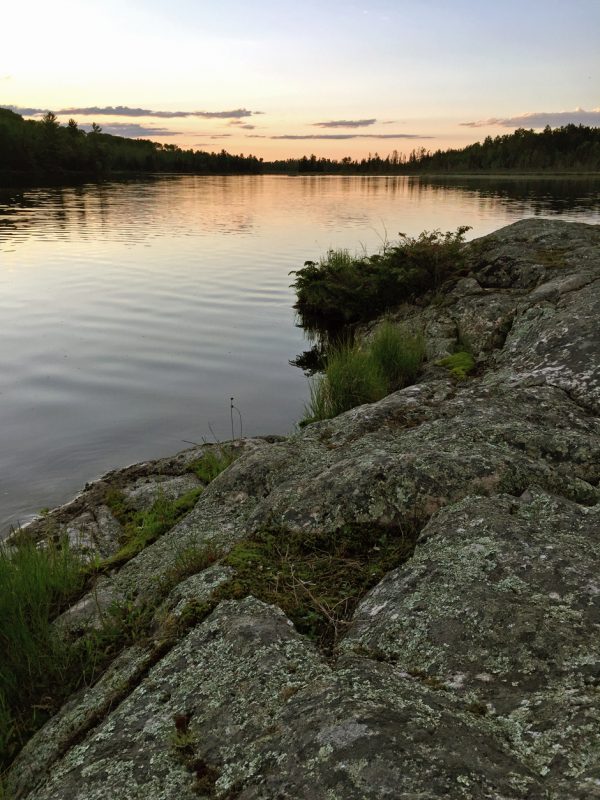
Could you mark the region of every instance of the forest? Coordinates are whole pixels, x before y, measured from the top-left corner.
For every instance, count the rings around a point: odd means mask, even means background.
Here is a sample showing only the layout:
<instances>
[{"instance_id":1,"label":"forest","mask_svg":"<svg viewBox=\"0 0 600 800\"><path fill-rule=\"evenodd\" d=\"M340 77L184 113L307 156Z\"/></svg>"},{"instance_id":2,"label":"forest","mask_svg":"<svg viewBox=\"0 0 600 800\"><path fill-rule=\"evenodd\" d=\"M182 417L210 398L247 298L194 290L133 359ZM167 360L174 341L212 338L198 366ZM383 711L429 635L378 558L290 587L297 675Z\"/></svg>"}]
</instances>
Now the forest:
<instances>
[{"instance_id":1,"label":"forest","mask_svg":"<svg viewBox=\"0 0 600 800\"><path fill-rule=\"evenodd\" d=\"M184 150L174 145L164 145L148 140L127 138L103 133L101 127L94 123L90 132L85 133L73 119L61 126L52 111L45 114L41 121L25 120L19 115L7 109L0 108L0 175L23 175L41 177L80 175L100 177L117 173L159 172L209 174L248 174L262 172L263 168L259 158L231 155L223 150L219 153L210 153L199 150Z\"/></svg>"},{"instance_id":2,"label":"forest","mask_svg":"<svg viewBox=\"0 0 600 800\"><path fill-rule=\"evenodd\" d=\"M221 149L219 153L180 148L173 144L160 144L149 140L127 138L103 133L101 127L94 123L90 131L86 133L73 118L65 125L60 125L55 115L48 111L40 121L27 120L10 110L0 108L0 179L14 177L62 179L72 176L103 177L122 173L262 174L269 173L292 174L415 174L600 172L600 128L571 124L552 129L548 126L541 132L521 129L458 149L429 151L421 147L406 155L395 150L384 158L376 153L355 161L348 156L338 160L313 155L268 162L254 156L232 155Z\"/></svg>"},{"instance_id":3,"label":"forest","mask_svg":"<svg viewBox=\"0 0 600 800\"><path fill-rule=\"evenodd\" d=\"M571 124L553 129L548 126L541 132L519 128L514 133L493 137L488 136L483 142L472 144L460 149L439 150L432 152L422 148L414 150L407 156L396 151L384 158L377 153L360 160L352 160L349 156L338 161L312 156L264 164L268 171L314 173L391 174L519 172L600 172L600 128Z\"/></svg>"}]
</instances>

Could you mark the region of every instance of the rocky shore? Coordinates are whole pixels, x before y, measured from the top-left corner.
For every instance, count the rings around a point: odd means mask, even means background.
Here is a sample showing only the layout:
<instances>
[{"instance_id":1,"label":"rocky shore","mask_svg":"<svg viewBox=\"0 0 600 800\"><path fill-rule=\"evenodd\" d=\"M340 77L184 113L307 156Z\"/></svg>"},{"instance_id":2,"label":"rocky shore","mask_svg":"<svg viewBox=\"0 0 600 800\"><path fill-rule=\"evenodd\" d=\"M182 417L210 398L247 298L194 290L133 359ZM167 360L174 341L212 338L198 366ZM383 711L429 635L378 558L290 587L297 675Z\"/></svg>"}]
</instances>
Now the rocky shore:
<instances>
[{"instance_id":1,"label":"rocky shore","mask_svg":"<svg viewBox=\"0 0 600 800\"><path fill-rule=\"evenodd\" d=\"M89 591L56 621L66 637L75 637L98 625L111 604L127 601L133 609L154 595L190 551L211 547L211 564L182 578L157 605L151 632L122 651L96 683L79 692L26 744L7 776L8 797L31 800L183 800L206 797L234 800L322 800L470 798L600 799L600 226L534 219L518 222L469 245L470 274L432 304L399 308L395 317L418 325L424 333L429 358L419 383L286 438L268 437L235 442L236 460L205 487L192 510L172 528L135 555L99 573ZM284 550L287 537L333 535L349 526L357 535L374 529L410 543L412 555L379 580L338 624L330 647L299 631L281 608L255 596L222 595L236 573L226 554L261 531L277 532ZM123 528L106 497L117 489L132 508L146 509L159 497L177 498L204 484L189 468L211 445L110 474L30 528L30 536L64 535L88 558L109 559L122 545ZM471 377L460 382L438 363L459 345L468 348L477 362ZM357 564L377 558L377 545L357 556ZM320 609L336 623L335 608Z\"/></svg>"}]
</instances>

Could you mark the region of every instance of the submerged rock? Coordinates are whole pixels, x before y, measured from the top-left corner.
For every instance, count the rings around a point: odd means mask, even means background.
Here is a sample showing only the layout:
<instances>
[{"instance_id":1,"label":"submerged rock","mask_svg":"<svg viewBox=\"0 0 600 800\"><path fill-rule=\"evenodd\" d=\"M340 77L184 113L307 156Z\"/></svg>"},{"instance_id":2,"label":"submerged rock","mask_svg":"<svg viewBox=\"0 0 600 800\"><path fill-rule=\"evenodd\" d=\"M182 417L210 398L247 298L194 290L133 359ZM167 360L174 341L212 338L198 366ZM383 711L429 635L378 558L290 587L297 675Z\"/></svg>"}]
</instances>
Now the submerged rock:
<instances>
[{"instance_id":1,"label":"submerged rock","mask_svg":"<svg viewBox=\"0 0 600 800\"><path fill-rule=\"evenodd\" d=\"M97 683L74 697L27 744L12 766L7 784L14 797L32 800L224 798L228 800L498 798L600 798L600 419L600 227L544 220L525 220L468 245L472 272L435 305L403 308L396 316L422 326L431 360L418 384L287 437L240 442L238 459L207 486L188 515L138 554L106 571L71 613L80 631L96 624L111 602L148 603L174 574L179 576L155 611L155 635L124 650ZM417 541L413 556L387 573L343 620L334 605L317 608L336 624L333 650L325 650L296 628L281 609L235 589L235 566L220 563L181 570L192 551L211 546L221 559L260 530L279 531L279 557L285 557L285 535L330 536L345 526L356 526L358 547L365 526ZM88 531L84 547L106 557L120 545L105 502L107 489L116 486L137 509L149 505L161 490L174 499L198 483L188 470L205 450L197 448L175 457L112 474L48 517L54 534ZM459 382L433 361L467 344L478 361L476 376ZM292 589L310 594L311 588L298 579Z\"/></svg>"}]
</instances>

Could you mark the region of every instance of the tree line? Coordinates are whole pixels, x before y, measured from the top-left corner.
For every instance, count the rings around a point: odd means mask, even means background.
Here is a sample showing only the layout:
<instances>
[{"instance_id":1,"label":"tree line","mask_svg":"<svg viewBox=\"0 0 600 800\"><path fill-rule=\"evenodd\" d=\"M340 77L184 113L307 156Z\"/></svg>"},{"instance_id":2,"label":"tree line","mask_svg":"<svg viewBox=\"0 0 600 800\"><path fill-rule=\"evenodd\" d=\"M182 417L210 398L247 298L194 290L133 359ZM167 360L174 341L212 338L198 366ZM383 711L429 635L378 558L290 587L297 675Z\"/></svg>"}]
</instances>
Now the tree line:
<instances>
[{"instance_id":1,"label":"tree line","mask_svg":"<svg viewBox=\"0 0 600 800\"><path fill-rule=\"evenodd\" d=\"M338 160L313 155L267 162L252 155L233 155L223 150L217 153L181 148L172 144L160 144L149 140L128 138L104 133L95 122L87 133L72 119L65 125L60 125L55 115L50 111L39 121L27 120L9 109L0 109L0 175L22 175L34 177L66 177L70 175L102 176L119 173L163 172L205 174L401 174L495 172L521 172L600 171L600 128L571 124L553 129L548 126L541 132L523 129L456 149L430 151L420 147L406 155L395 150L385 158L376 153L360 160L348 156Z\"/></svg>"},{"instance_id":2,"label":"tree line","mask_svg":"<svg viewBox=\"0 0 600 800\"><path fill-rule=\"evenodd\" d=\"M271 162L265 165L270 171L308 173L389 174L455 173L507 171L520 172L600 171L600 128L571 124L553 129L548 125L542 132L518 128L514 133L493 137L489 136L482 142L475 143L460 149L439 150L432 152L424 148L414 149L407 155L395 151L385 158L376 153L360 160L354 160L349 157L338 160L314 156Z\"/></svg>"},{"instance_id":3,"label":"tree line","mask_svg":"<svg viewBox=\"0 0 600 800\"><path fill-rule=\"evenodd\" d=\"M91 131L85 132L73 118L65 125L60 125L52 111L45 114L41 121L25 120L19 115L7 109L0 109L0 173L55 177L74 175L102 176L122 172L174 172L204 174L253 174L263 171L262 161L256 157L231 155L224 150L216 154L198 150L185 150L173 145L163 145L149 140L128 138L104 133L99 125L93 123Z\"/></svg>"}]
</instances>

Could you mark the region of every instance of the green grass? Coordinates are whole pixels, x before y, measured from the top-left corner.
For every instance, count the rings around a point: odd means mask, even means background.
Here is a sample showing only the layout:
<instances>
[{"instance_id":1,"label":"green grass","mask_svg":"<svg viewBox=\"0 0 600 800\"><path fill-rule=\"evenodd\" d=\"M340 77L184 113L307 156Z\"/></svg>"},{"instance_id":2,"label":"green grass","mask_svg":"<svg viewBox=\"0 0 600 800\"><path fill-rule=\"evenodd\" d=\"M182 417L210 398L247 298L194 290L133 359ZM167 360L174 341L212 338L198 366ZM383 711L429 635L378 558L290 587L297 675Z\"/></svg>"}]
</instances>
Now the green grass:
<instances>
[{"instance_id":1,"label":"green grass","mask_svg":"<svg viewBox=\"0 0 600 800\"><path fill-rule=\"evenodd\" d=\"M310 398L301 426L316 421L330 418L359 405L376 401L393 391L414 382L424 358L425 350L423 337L386 321L380 327L369 344L362 348L358 343L343 344L331 350L328 356L324 374L314 379L310 384Z\"/></svg>"},{"instance_id":2,"label":"green grass","mask_svg":"<svg viewBox=\"0 0 600 800\"><path fill-rule=\"evenodd\" d=\"M155 596L148 601L126 600L112 606L104 612L101 625L76 641L68 641L59 636L52 623L58 614L80 596L95 573L119 567L168 530L193 508L203 490L202 486L173 501L160 496L146 511L135 511L121 491L113 487L106 492L105 501L123 527L123 546L114 556L94 564L85 563L65 544L48 543L44 548L39 548L23 534L14 546L0 546L0 721L0 773L7 767L23 744L61 705L71 694L84 686L93 684L120 651L129 644L149 636L153 628L156 608L169 591L186 576L204 569L217 559L218 553L210 549L194 549L182 555L175 568L162 580ZM206 483L234 460L222 451L219 457L202 458L200 467ZM0 775L0 799L2 791Z\"/></svg>"},{"instance_id":3,"label":"green grass","mask_svg":"<svg viewBox=\"0 0 600 800\"><path fill-rule=\"evenodd\" d=\"M95 681L121 649L148 631L152 612L146 605L127 602L112 606L104 615L101 626L75 641L65 640L52 625L53 621L81 592L85 584L86 572L78 556L65 545L50 545L38 550L33 543L23 539L16 548L0 547L0 642L2 657L0 664L0 772L8 766L25 741L48 720L71 694Z\"/></svg>"},{"instance_id":4,"label":"green grass","mask_svg":"<svg viewBox=\"0 0 600 800\"><path fill-rule=\"evenodd\" d=\"M210 482L235 461L238 456L230 447L220 446L216 449L207 450L200 459L193 462L189 467L189 471L194 472L200 480L206 483Z\"/></svg>"},{"instance_id":5,"label":"green grass","mask_svg":"<svg viewBox=\"0 0 600 800\"><path fill-rule=\"evenodd\" d=\"M334 417L358 405L376 401L384 397L387 391L387 382L381 369L368 354L355 345L345 344L330 352L324 375L316 378L310 384L310 399L302 424Z\"/></svg>"},{"instance_id":6,"label":"green grass","mask_svg":"<svg viewBox=\"0 0 600 800\"><path fill-rule=\"evenodd\" d=\"M388 391L391 391L413 383L419 373L425 354L425 346L423 336L419 333L413 333L386 320L377 328L369 347L369 352L372 359L380 368L386 378Z\"/></svg>"},{"instance_id":7,"label":"green grass","mask_svg":"<svg viewBox=\"0 0 600 800\"><path fill-rule=\"evenodd\" d=\"M447 368L454 377L459 380L465 380L475 367L475 361L471 353L464 351L459 351L437 362L438 365Z\"/></svg>"},{"instance_id":8,"label":"green grass","mask_svg":"<svg viewBox=\"0 0 600 800\"><path fill-rule=\"evenodd\" d=\"M0 765L8 763L30 730L38 727L54 708L53 698L57 687L63 685L72 672L78 656L63 645L57 638L50 622L68 600L80 592L84 584L80 560L65 546L48 544L44 549L37 549L34 543L24 540L16 547L0 546L0 649L2 653L0 664Z\"/></svg>"},{"instance_id":9,"label":"green grass","mask_svg":"<svg viewBox=\"0 0 600 800\"><path fill-rule=\"evenodd\" d=\"M93 685L123 648L135 642L149 641L156 631L156 610L168 593L186 577L205 569L217 560L219 553L215 548L192 548L181 556L175 567L164 576L152 597L126 599L112 605L104 611L100 625L76 640L67 640L54 629L52 621L82 589L86 575L86 568L67 547L55 547L38 551L33 544L25 540L10 556L5 548L0 550L0 640L3 656L0 666L0 773L8 766L25 741L57 710L68 697L82 687ZM166 640L176 632L166 629L161 634Z\"/></svg>"},{"instance_id":10,"label":"green grass","mask_svg":"<svg viewBox=\"0 0 600 800\"><path fill-rule=\"evenodd\" d=\"M430 290L435 291L447 281L458 278L465 271L464 236L469 227L463 226L453 232L425 231L415 238L400 234L397 244L386 246L380 254L351 257L347 250L331 250L319 262L307 261L303 268L292 273L296 276L293 284L297 297L296 307L301 316L303 325L309 328L354 323L374 318L388 309L421 296Z\"/></svg>"}]
</instances>

